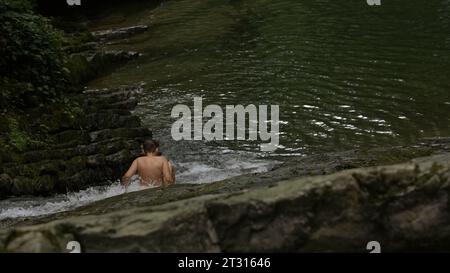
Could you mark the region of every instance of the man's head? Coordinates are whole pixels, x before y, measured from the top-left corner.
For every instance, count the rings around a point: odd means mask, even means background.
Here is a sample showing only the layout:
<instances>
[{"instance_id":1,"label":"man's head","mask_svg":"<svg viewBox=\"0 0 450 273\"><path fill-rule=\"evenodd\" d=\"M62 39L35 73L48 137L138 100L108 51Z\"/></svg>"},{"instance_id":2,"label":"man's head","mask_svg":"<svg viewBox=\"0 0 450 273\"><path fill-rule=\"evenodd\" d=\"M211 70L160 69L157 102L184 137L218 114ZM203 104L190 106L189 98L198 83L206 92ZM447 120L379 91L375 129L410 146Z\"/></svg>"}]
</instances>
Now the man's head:
<instances>
[{"instance_id":1,"label":"man's head","mask_svg":"<svg viewBox=\"0 0 450 273\"><path fill-rule=\"evenodd\" d=\"M143 141L143 149L145 154L154 153L159 153L159 141L150 139Z\"/></svg>"}]
</instances>

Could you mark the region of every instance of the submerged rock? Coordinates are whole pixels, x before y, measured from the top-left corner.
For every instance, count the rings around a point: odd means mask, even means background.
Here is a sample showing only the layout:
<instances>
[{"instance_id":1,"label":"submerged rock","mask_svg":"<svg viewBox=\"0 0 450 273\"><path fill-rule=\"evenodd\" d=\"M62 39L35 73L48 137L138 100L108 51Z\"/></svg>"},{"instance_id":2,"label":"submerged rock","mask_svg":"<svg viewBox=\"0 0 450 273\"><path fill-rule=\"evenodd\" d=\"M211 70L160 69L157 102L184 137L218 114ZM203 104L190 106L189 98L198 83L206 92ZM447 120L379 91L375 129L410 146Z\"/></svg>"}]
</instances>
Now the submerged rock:
<instances>
[{"instance_id":1,"label":"submerged rock","mask_svg":"<svg viewBox=\"0 0 450 273\"><path fill-rule=\"evenodd\" d=\"M139 57L140 53L132 51L114 50L96 50L94 51L88 51L80 53L72 54L67 65L71 73L73 82L87 82L101 76L106 75L126 63Z\"/></svg>"},{"instance_id":2,"label":"submerged rock","mask_svg":"<svg viewBox=\"0 0 450 273\"><path fill-rule=\"evenodd\" d=\"M87 57L87 61L92 64L93 67L102 68L106 69L110 65L116 66L127 62L140 56L138 52L131 51L113 50L106 50L104 51L98 51L91 55Z\"/></svg>"},{"instance_id":3,"label":"submerged rock","mask_svg":"<svg viewBox=\"0 0 450 273\"><path fill-rule=\"evenodd\" d=\"M383 251L425 251L450 250L450 218L448 205L450 189L450 153L416 159L403 164L345 170L331 174L283 180L257 187L242 189L234 188L231 192L211 190L220 187L220 182L201 186L178 185L164 189L152 189L115 197L92 204L76 213L68 214L37 224L24 225L0 232L0 250L13 252L46 251L65 252L65 244L74 237L80 242L84 252L207 252L316 251L348 251L365 252L368 241L379 241ZM172 202L158 200L181 190L185 192L185 197ZM118 205L114 208L96 210L96 207L106 207L104 203ZM191 189L191 198L187 198ZM128 203L132 205L120 206Z\"/></svg>"}]
</instances>

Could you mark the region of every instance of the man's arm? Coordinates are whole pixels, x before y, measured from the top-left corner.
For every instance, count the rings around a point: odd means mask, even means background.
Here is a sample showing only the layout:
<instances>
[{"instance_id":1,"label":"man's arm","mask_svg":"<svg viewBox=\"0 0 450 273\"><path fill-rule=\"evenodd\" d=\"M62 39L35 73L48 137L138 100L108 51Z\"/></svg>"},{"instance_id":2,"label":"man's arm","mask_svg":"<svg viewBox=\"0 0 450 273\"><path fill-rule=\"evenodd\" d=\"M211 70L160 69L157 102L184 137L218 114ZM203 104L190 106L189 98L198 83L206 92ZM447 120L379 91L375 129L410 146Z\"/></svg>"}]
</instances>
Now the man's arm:
<instances>
[{"instance_id":1,"label":"man's arm","mask_svg":"<svg viewBox=\"0 0 450 273\"><path fill-rule=\"evenodd\" d=\"M174 183L174 181L171 170L169 163L167 160L164 160L163 165L163 185L166 186L167 186Z\"/></svg>"},{"instance_id":2,"label":"man's arm","mask_svg":"<svg viewBox=\"0 0 450 273\"><path fill-rule=\"evenodd\" d=\"M128 170L124 175L122 178L122 184L127 188L130 183L132 176L136 174L137 170L137 159L135 159Z\"/></svg>"}]
</instances>

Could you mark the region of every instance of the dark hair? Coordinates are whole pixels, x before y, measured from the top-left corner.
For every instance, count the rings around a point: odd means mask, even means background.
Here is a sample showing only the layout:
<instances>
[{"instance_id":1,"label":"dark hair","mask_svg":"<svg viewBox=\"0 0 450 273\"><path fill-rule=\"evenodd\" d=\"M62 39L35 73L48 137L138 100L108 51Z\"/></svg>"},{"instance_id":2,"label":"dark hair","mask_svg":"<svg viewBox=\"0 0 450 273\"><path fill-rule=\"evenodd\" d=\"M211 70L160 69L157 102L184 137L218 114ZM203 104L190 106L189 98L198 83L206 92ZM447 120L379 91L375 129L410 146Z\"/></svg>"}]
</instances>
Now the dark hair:
<instances>
[{"instance_id":1,"label":"dark hair","mask_svg":"<svg viewBox=\"0 0 450 273\"><path fill-rule=\"evenodd\" d=\"M143 142L143 147L144 153L151 153L155 152L158 147L159 149L159 141L157 140L148 139ZM161 153L157 154L160 155L161 155Z\"/></svg>"}]
</instances>

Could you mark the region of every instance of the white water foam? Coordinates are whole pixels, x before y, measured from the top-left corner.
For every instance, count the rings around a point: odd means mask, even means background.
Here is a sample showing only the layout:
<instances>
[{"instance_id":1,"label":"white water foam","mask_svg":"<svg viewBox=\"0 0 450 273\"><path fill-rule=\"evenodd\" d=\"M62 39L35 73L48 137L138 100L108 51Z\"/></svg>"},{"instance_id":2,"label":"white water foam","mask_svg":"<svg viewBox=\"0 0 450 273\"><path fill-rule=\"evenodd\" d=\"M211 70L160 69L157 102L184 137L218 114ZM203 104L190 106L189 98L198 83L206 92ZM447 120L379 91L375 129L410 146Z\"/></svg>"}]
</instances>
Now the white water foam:
<instances>
[{"instance_id":1,"label":"white water foam","mask_svg":"<svg viewBox=\"0 0 450 273\"><path fill-rule=\"evenodd\" d=\"M29 197L31 198L13 198L0 201L0 220L26 217L41 216L71 210L88 204L97 201L126 193L119 180L107 186L102 186L92 187L81 191L45 198ZM229 159L221 162L220 167L216 167L200 162L192 162L176 164L176 168L181 171L177 171L177 183L208 183L225 179L247 173L254 173L268 171L274 164L274 162L262 161L252 161L244 162ZM147 189L139 186L138 178L134 177L130 186L126 192L131 192Z\"/></svg>"},{"instance_id":2,"label":"white water foam","mask_svg":"<svg viewBox=\"0 0 450 273\"><path fill-rule=\"evenodd\" d=\"M23 198L11 199L0 201L0 220L11 218L26 217L46 215L69 210L86 205L90 203L125 193L125 190L119 181L118 181L106 186L102 186L92 187L85 190L70 193L47 198ZM131 192L140 190L145 188L140 187L138 183L132 183L126 192Z\"/></svg>"},{"instance_id":3,"label":"white water foam","mask_svg":"<svg viewBox=\"0 0 450 273\"><path fill-rule=\"evenodd\" d=\"M225 169L211 166L203 163L194 162L192 163L186 163L178 164L178 166L187 170L177 176L177 180L178 180L184 183L200 184L205 183L209 183L214 181L218 181L233 177L244 174L253 173L258 173L267 171L274 165L267 162L238 162L229 160L231 161L222 163L227 167Z\"/></svg>"}]
</instances>

